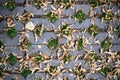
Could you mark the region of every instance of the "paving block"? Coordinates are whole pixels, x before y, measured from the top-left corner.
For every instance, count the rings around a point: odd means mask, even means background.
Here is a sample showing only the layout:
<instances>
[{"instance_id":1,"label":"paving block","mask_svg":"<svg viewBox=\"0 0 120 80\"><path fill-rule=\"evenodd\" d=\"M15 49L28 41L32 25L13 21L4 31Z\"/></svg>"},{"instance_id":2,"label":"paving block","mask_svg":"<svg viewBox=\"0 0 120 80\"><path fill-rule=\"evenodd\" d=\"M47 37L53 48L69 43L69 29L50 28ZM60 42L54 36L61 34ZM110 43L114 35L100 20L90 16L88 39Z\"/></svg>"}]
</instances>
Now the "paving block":
<instances>
[{"instance_id":1,"label":"paving block","mask_svg":"<svg viewBox=\"0 0 120 80\"><path fill-rule=\"evenodd\" d=\"M105 80L104 76L100 73L92 73L88 75L86 80L90 80L92 78L99 80Z\"/></svg>"},{"instance_id":2,"label":"paving block","mask_svg":"<svg viewBox=\"0 0 120 80\"><path fill-rule=\"evenodd\" d=\"M45 79L46 77L45 73L35 73L35 77L36 75L37 77Z\"/></svg>"},{"instance_id":3,"label":"paving block","mask_svg":"<svg viewBox=\"0 0 120 80\"><path fill-rule=\"evenodd\" d=\"M112 42L116 44L120 44L120 41L118 36L115 32L114 34L113 32L112 37L113 35Z\"/></svg>"},{"instance_id":4,"label":"paving block","mask_svg":"<svg viewBox=\"0 0 120 80\"><path fill-rule=\"evenodd\" d=\"M37 9L36 7L31 4L27 4L29 5L25 5L24 10L25 10L34 14L36 13Z\"/></svg>"},{"instance_id":5,"label":"paving block","mask_svg":"<svg viewBox=\"0 0 120 80\"><path fill-rule=\"evenodd\" d=\"M28 51L29 55L33 55L35 53L39 53L37 52L41 50L38 48L38 45L32 45L32 46L28 48Z\"/></svg>"},{"instance_id":6,"label":"paving block","mask_svg":"<svg viewBox=\"0 0 120 80\"><path fill-rule=\"evenodd\" d=\"M77 51L79 50L74 50L76 51L70 51L69 54L73 56L82 55L86 52L83 50Z\"/></svg>"},{"instance_id":7,"label":"paving block","mask_svg":"<svg viewBox=\"0 0 120 80\"><path fill-rule=\"evenodd\" d=\"M16 15L18 12L19 16L20 14L21 16L24 11L24 7L20 6L22 7L18 6L13 9L15 10L12 10L12 15ZM20 1L22 0L18 0Z\"/></svg>"},{"instance_id":8,"label":"paving block","mask_svg":"<svg viewBox=\"0 0 120 80\"><path fill-rule=\"evenodd\" d=\"M2 4L6 2L8 0L0 0L0 4Z\"/></svg>"},{"instance_id":9,"label":"paving block","mask_svg":"<svg viewBox=\"0 0 120 80\"><path fill-rule=\"evenodd\" d=\"M44 18L42 21L43 26L48 30L53 30L53 26L47 18Z\"/></svg>"},{"instance_id":10,"label":"paving block","mask_svg":"<svg viewBox=\"0 0 120 80\"><path fill-rule=\"evenodd\" d=\"M62 14L63 15L67 15L65 16L72 15L75 13L75 10L70 8L68 9L64 9L64 10Z\"/></svg>"},{"instance_id":11,"label":"paving block","mask_svg":"<svg viewBox=\"0 0 120 80\"><path fill-rule=\"evenodd\" d=\"M97 26L101 29L107 29L108 25L107 23L103 22L101 22L101 19L95 18L94 20L94 24Z\"/></svg>"},{"instance_id":12,"label":"paving block","mask_svg":"<svg viewBox=\"0 0 120 80\"><path fill-rule=\"evenodd\" d=\"M118 44L114 45L110 48L111 51L115 51L116 52L120 51L120 45L116 45Z\"/></svg>"},{"instance_id":13,"label":"paving block","mask_svg":"<svg viewBox=\"0 0 120 80\"><path fill-rule=\"evenodd\" d=\"M23 31L24 29L24 25L19 21L15 21L15 25L16 23L15 28L17 31Z\"/></svg>"},{"instance_id":14,"label":"paving block","mask_svg":"<svg viewBox=\"0 0 120 80\"><path fill-rule=\"evenodd\" d=\"M17 35L12 39L11 39L6 35L8 34L3 33L5 34L0 34L0 39L2 39L5 44L8 45L18 45L19 42L18 39L20 35L19 34Z\"/></svg>"},{"instance_id":15,"label":"paving block","mask_svg":"<svg viewBox=\"0 0 120 80\"><path fill-rule=\"evenodd\" d=\"M70 73L66 72L62 74L62 79L65 77L69 78L67 79L70 80L75 80L74 75L74 73Z\"/></svg>"},{"instance_id":16,"label":"paving block","mask_svg":"<svg viewBox=\"0 0 120 80\"><path fill-rule=\"evenodd\" d=\"M42 9L37 9L35 14L34 12L34 15L45 15L45 11L42 10Z\"/></svg>"},{"instance_id":17,"label":"paving block","mask_svg":"<svg viewBox=\"0 0 120 80\"><path fill-rule=\"evenodd\" d=\"M110 22L109 25L110 27L115 28L120 24L120 20L114 20Z\"/></svg>"},{"instance_id":18,"label":"paving block","mask_svg":"<svg viewBox=\"0 0 120 80\"><path fill-rule=\"evenodd\" d=\"M9 54L13 52L14 53L17 55L22 56L24 57L25 53L20 51L18 47L19 46L6 46L5 48L6 54Z\"/></svg>"},{"instance_id":19,"label":"paving block","mask_svg":"<svg viewBox=\"0 0 120 80\"><path fill-rule=\"evenodd\" d=\"M54 59L50 61L49 60L48 64L51 65L59 66L60 65L60 61Z\"/></svg>"},{"instance_id":20,"label":"paving block","mask_svg":"<svg viewBox=\"0 0 120 80\"><path fill-rule=\"evenodd\" d=\"M81 4L79 5L77 4L73 7L75 7L76 11L81 10L82 10L88 15L90 10L90 6L85 4Z\"/></svg>"},{"instance_id":21,"label":"paving block","mask_svg":"<svg viewBox=\"0 0 120 80\"><path fill-rule=\"evenodd\" d=\"M44 19L38 18L31 18L30 21L33 22L33 23L35 26L41 24L43 24L41 23L45 20Z\"/></svg>"},{"instance_id":22,"label":"paving block","mask_svg":"<svg viewBox=\"0 0 120 80\"><path fill-rule=\"evenodd\" d=\"M24 3L25 0L15 0L16 3Z\"/></svg>"},{"instance_id":23,"label":"paving block","mask_svg":"<svg viewBox=\"0 0 120 80\"><path fill-rule=\"evenodd\" d=\"M62 26L62 22L64 22L64 19L62 18L59 19L55 21L57 22L53 23L53 27L54 29L58 29L60 25L61 26Z\"/></svg>"},{"instance_id":24,"label":"paving block","mask_svg":"<svg viewBox=\"0 0 120 80\"><path fill-rule=\"evenodd\" d=\"M66 44L67 43L67 39L65 38L61 38L59 42L59 44Z\"/></svg>"},{"instance_id":25,"label":"paving block","mask_svg":"<svg viewBox=\"0 0 120 80\"><path fill-rule=\"evenodd\" d=\"M76 23L75 19L67 18L64 19L64 20L66 24L70 25Z\"/></svg>"},{"instance_id":26,"label":"paving block","mask_svg":"<svg viewBox=\"0 0 120 80\"><path fill-rule=\"evenodd\" d=\"M0 15L5 16L11 15L12 12L5 8L4 6L0 5Z\"/></svg>"},{"instance_id":27,"label":"paving block","mask_svg":"<svg viewBox=\"0 0 120 80\"><path fill-rule=\"evenodd\" d=\"M4 31L5 28L7 28L6 20L4 20L0 22L0 32Z\"/></svg>"},{"instance_id":28,"label":"paving block","mask_svg":"<svg viewBox=\"0 0 120 80\"><path fill-rule=\"evenodd\" d=\"M16 76L19 80L25 80L25 78L20 75L16 74L11 74L7 76L3 79L6 80L16 80Z\"/></svg>"},{"instance_id":29,"label":"paving block","mask_svg":"<svg viewBox=\"0 0 120 80\"><path fill-rule=\"evenodd\" d=\"M107 32L100 32L95 36L95 40L97 40L101 42L104 41L104 38L105 40L108 35Z\"/></svg>"},{"instance_id":30,"label":"paving block","mask_svg":"<svg viewBox=\"0 0 120 80\"><path fill-rule=\"evenodd\" d=\"M82 23L77 22L74 24L72 26L73 29L85 29L90 28L88 27L92 25L91 24L90 19L86 19L81 22Z\"/></svg>"}]
</instances>

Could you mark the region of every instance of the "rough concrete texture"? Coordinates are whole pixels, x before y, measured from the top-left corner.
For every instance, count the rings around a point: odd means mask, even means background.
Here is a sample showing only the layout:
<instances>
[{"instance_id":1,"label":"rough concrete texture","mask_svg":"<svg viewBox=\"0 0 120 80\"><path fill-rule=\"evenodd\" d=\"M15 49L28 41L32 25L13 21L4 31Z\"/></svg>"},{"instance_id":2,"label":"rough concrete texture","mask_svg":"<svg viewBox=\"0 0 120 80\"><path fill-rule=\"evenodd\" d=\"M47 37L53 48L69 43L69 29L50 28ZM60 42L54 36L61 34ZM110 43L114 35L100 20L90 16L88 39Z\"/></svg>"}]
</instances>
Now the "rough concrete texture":
<instances>
[{"instance_id":1,"label":"rough concrete texture","mask_svg":"<svg viewBox=\"0 0 120 80\"><path fill-rule=\"evenodd\" d=\"M57 12L60 3L52 3L53 0L47 0L49 4L45 3L44 8L39 9L31 3L35 0L14 0L17 5L13 10L8 10L3 4L8 1L12 1L10 0L0 0L0 17L0 30L0 40L4 43L5 47L4 51L0 51L0 76L0 80L119 80L120 78L120 73L118 68L115 68L120 66L120 59L119 61L120 55L116 54L120 52L120 27L119 30L119 35L116 31L117 26L120 25L120 15L119 17L120 5L119 6L117 0L115 1L109 1L104 3L100 2L100 5L96 7L91 7L90 0L74 0L77 2L76 3L68 8L65 8L61 9L61 16L53 23L46 17L46 13L51 12L49 11L53 10L53 12ZM30 60L35 58L36 57L36 52L37 54L39 53L46 56L41 62L33 62L38 64L38 66L36 71L35 72L33 67L30 71L33 72L29 74L25 77L24 78L21 74L20 65L23 64L22 68L28 67L29 69L32 64L33 64ZM25 24L29 21L31 21L34 25L34 26L38 25L42 25L44 29L41 36L36 38L35 32L30 30L25 30ZM17 35L12 39L7 35L6 30L7 28L8 30L7 20L6 22L7 17L11 17L13 18L13 22L11 22L16 24L14 27L17 32ZM104 6L114 9L112 11L113 15L114 13L114 18L113 18L109 21L102 20L99 15L100 15L104 12L103 10ZM25 50L21 51L19 45L20 43L19 38L24 35L27 35L30 42L31 42L31 46ZM18 56L22 56L22 60L21 58L18 59L16 64L12 65L10 64L8 60L6 60L6 64L3 64L2 60L7 59L7 58L10 53L13 53ZM24 12L25 11L29 12L33 15L27 22L26 20L24 24L19 20L15 18L18 15L22 17ZM86 18L80 22L74 17L73 19L71 16L77 13L80 9L81 10L86 14ZM89 33L89 29L92 24L96 25L100 30L97 34L93 36ZM50 69L47 67L53 66L53 65L58 67L58 71L56 75L51 75L49 71L45 68ZM71 32L69 29L69 35L64 35L64 34L61 30L62 26L63 28L64 23L71 28ZM48 45L51 39L56 39L58 43L55 49L51 49ZM77 42L80 38L84 39L83 44L82 42L83 48L79 51L76 46ZM66 55L70 55L71 56L70 61L69 59L67 63L63 63ZM106 44L102 44L107 38L111 43ZM103 48L102 45L106 46L110 44L113 44L107 48L109 49L107 50ZM76 74L75 70L77 70L77 65L79 65L80 69L78 74ZM110 66L110 70L104 70L106 66ZM88 55L92 53L96 53L91 57L92 56ZM26 54L28 55L28 59L26 58ZM94 55L97 55L97 61L95 56ZM91 18L91 11L93 16ZM96 31L95 30L94 28L92 32ZM3 68L6 70L1 71ZM5 77L1 76L2 73ZM2 66L6 66L6 68L5 68ZM25 2L28 1L28 4ZM26 61L26 63L22 62ZM4 73L8 73L7 75ZM42 0L37 0L40 1ZM61 0L56 0L59 1ZM53 9L54 6L54 11ZM58 12L57 15L59 14ZM34 58L31 57L33 56ZM100 67L99 69L97 68ZM17 71L18 68L18 73Z\"/></svg>"}]
</instances>

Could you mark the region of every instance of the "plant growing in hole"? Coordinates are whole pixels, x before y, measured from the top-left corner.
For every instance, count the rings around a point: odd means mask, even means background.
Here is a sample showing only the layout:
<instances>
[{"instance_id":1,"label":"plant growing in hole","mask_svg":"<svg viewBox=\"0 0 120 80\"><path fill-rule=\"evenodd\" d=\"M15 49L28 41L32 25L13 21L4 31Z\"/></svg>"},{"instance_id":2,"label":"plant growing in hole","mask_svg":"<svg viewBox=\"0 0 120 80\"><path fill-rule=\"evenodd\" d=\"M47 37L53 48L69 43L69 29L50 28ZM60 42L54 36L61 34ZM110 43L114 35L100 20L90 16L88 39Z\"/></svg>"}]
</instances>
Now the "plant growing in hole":
<instances>
[{"instance_id":1,"label":"plant growing in hole","mask_svg":"<svg viewBox=\"0 0 120 80\"><path fill-rule=\"evenodd\" d=\"M63 6L63 8L68 9L71 5L70 1L68 0L60 0L60 1Z\"/></svg>"},{"instance_id":2,"label":"plant growing in hole","mask_svg":"<svg viewBox=\"0 0 120 80\"><path fill-rule=\"evenodd\" d=\"M99 60L100 57L94 52L90 53L89 55L91 58L91 60L95 61Z\"/></svg>"},{"instance_id":3,"label":"plant growing in hole","mask_svg":"<svg viewBox=\"0 0 120 80\"><path fill-rule=\"evenodd\" d=\"M94 36L100 32L100 30L97 26L92 24L88 29L88 32L91 33L89 34Z\"/></svg>"},{"instance_id":4,"label":"plant growing in hole","mask_svg":"<svg viewBox=\"0 0 120 80\"><path fill-rule=\"evenodd\" d=\"M66 54L63 59L64 63L65 63L69 62L72 58L72 56L68 54Z\"/></svg>"},{"instance_id":5,"label":"plant growing in hole","mask_svg":"<svg viewBox=\"0 0 120 80\"><path fill-rule=\"evenodd\" d=\"M39 38L41 35L41 29L42 25L36 25L34 31L34 32Z\"/></svg>"},{"instance_id":6,"label":"plant growing in hole","mask_svg":"<svg viewBox=\"0 0 120 80\"><path fill-rule=\"evenodd\" d=\"M61 32L65 35L69 35L71 31L71 28L67 25L63 25L62 30L61 28Z\"/></svg>"},{"instance_id":7,"label":"plant growing in hole","mask_svg":"<svg viewBox=\"0 0 120 80\"><path fill-rule=\"evenodd\" d=\"M34 79L36 80L43 80L39 77L38 77L36 78Z\"/></svg>"},{"instance_id":8,"label":"plant growing in hole","mask_svg":"<svg viewBox=\"0 0 120 80\"><path fill-rule=\"evenodd\" d=\"M24 38L22 42L21 42L19 46L20 46L21 49L28 49L31 45L31 43L28 38Z\"/></svg>"},{"instance_id":9,"label":"plant growing in hole","mask_svg":"<svg viewBox=\"0 0 120 80\"><path fill-rule=\"evenodd\" d=\"M48 12L46 16L51 23L57 22L56 21L58 18L57 14L50 12L49 13Z\"/></svg>"},{"instance_id":10,"label":"plant growing in hole","mask_svg":"<svg viewBox=\"0 0 120 80\"><path fill-rule=\"evenodd\" d=\"M35 59L35 60L39 62L42 61L42 54L41 56L40 54L36 56Z\"/></svg>"},{"instance_id":11,"label":"plant growing in hole","mask_svg":"<svg viewBox=\"0 0 120 80\"><path fill-rule=\"evenodd\" d=\"M54 50L58 45L57 39L50 39L48 42L47 46L52 50Z\"/></svg>"},{"instance_id":12,"label":"plant growing in hole","mask_svg":"<svg viewBox=\"0 0 120 80\"><path fill-rule=\"evenodd\" d=\"M50 66L50 70L48 70L52 73L54 73L57 69L57 67L55 66Z\"/></svg>"},{"instance_id":13,"label":"plant growing in hole","mask_svg":"<svg viewBox=\"0 0 120 80\"><path fill-rule=\"evenodd\" d=\"M81 10L77 11L72 17L74 17L76 19L80 22L82 22L82 20L83 20L88 16Z\"/></svg>"},{"instance_id":14,"label":"plant growing in hole","mask_svg":"<svg viewBox=\"0 0 120 80\"><path fill-rule=\"evenodd\" d=\"M33 0L33 3L32 1L33 6L34 6L38 9L43 8L41 7L45 5L43 4L47 1L45 0Z\"/></svg>"},{"instance_id":15,"label":"plant growing in hole","mask_svg":"<svg viewBox=\"0 0 120 80\"><path fill-rule=\"evenodd\" d=\"M119 25L115 28L115 32L118 36L120 40L120 25Z\"/></svg>"},{"instance_id":16,"label":"plant growing in hole","mask_svg":"<svg viewBox=\"0 0 120 80\"><path fill-rule=\"evenodd\" d=\"M110 66L107 66L105 67L100 71L106 76L108 72L111 72L111 70Z\"/></svg>"},{"instance_id":17,"label":"plant growing in hole","mask_svg":"<svg viewBox=\"0 0 120 80\"><path fill-rule=\"evenodd\" d=\"M8 10L13 10L16 6L16 2L15 4L14 0L8 0L4 5Z\"/></svg>"},{"instance_id":18,"label":"plant growing in hole","mask_svg":"<svg viewBox=\"0 0 120 80\"><path fill-rule=\"evenodd\" d=\"M1 77L5 76L3 75L3 71L0 67L0 77Z\"/></svg>"},{"instance_id":19,"label":"plant growing in hole","mask_svg":"<svg viewBox=\"0 0 120 80\"><path fill-rule=\"evenodd\" d=\"M28 69L30 68L24 68L21 73L22 76L26 78L27 76L28 75L32 72Z\"/></svg>"},{"instance_id":20,"label":"plant growing in hole","mask_svg":"<svg viewBox=\"0 0 120 80\"><path fill-rule=\"evenodd\" d=\"M91 7L96 7L100 5L99 0L89 0L89 3Z\"/></svg>"},{"instance_id":21,"label":"plant growing in hole","mask_svg":"<svg viewBox=\"0 0 120 80\"><path fill-rule=\"evenodd\" d=\"M14 65L17 61L17 57L12 53L10 55L9 53L7 60L10 64Z\"/></svg>"},{"instance_id":22,"label":"plant growing in hole","mask_svg":"<svg viewBox=\"0 0 120 80\"><path fill-rule=\"evenodd\" d=\"M21 21L23 24L28 21L30 20L30 18L34 16L31 12L24 11L22 14L23 15L18 15L17 14L16 19Z\"/></svg>"},{"instance_id":23,"label":"plant growing in hole","mask_svg":"<svg viewBox=\"0 0 120 80\"><path fill-rule=\"evenodd\" d=\"M8 28L8 30L6 30L6 33L8 37L12 39L17 35L17 30L16 32L15 28Z\"/></svg>"},{"instance_id":24,"label":"plant growing in hole","mask_svg":"<svg viewBox=\"0 0 120 80\"><path fill-rule=\"evenodd\" d=\"M112 9L107 9L103 8L103 12L100 16L100 19L101 17L104 21L108 22L112 20L113 20L114 16L115 17L114 13L112 13Z\"/></svg>"},{"instance_id":25,"label":"plant growing in hole","mask_svg":"<svg viewBox=\"0 0 120 80\"><path fill-rule=\"evenodd\" d=\"M83 74L84 72L81 67L80 65L73 68L75 74L79 76Z\"/></svg>"},{"instance_id":26,"label":"plant growing in hole","mask_svg":"<svg viewBox=\"0 0 120 80\"><path fill-rule=\"evenodd\" d=\"M101 41L101 45L104 50L109 50L109 49L112 45L112 43L107 37L102 43Z\"/></svg>"},{"instance_id":27,"label":"plant growing in hole","mask_svg":"<svg viewBox=\"0 0 120 80\"><path fill-rule=\"evenodd\" d=\"M120 0L117 0L117 4L120 8Z\"/></svg>"},{"instance_id":28,"label":"plant growing in hole","mask_svg":"<svg viewBox=\"0 0 120 80\"><path fill-rule=\"evenodd\" d=\"M84 43L83 38L80 39L76 41L76 46L77 50L82 50L84 47Z\"/></svg>"}]
</instances>

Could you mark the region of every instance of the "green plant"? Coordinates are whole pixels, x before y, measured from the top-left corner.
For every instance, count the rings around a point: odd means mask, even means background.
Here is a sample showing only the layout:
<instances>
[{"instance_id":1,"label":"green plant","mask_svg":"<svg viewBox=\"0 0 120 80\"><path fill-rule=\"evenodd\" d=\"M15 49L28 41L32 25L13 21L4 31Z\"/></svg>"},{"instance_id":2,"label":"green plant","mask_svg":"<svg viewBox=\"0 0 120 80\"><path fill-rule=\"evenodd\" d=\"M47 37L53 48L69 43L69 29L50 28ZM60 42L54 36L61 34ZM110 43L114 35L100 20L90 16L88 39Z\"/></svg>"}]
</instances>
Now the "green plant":
<instances>
[{"instance_id":1,"label":"green plant","mask_svg":"<svg viewBox=\"0 0 120 80\"><path fill-rule=\"evenodd\" d=\"M102 69L102 73L105 75L107 75L107 72L110 72L111 70L110 66L107 66Z\"/></svg>"},{"instance_id":2,"label":"green plant","mask_svg":"<svg viewBox=\"0 0 120 80\"><path fill-rule=\"evenodd\" d=\"M47 46L52 50L54 50L58 45L57 39L50 39L48 42Z\"/></svg>"},{"instance_id":3,"label":"green plant","mask_svg":"<svg viewBox=\"0 0 120 80\"><path fill-rule=\"evenodd\" d=\"M118 34L119 37L120 35L120 26L119 24L116 28L116 32L115 30L116 34Z\"/></svg>"},{"instance_id":4,"label":"green plant","mask_svg":"<svg viewBox=\"0 0 120 80\"><path fill-rule=\"evenodd\" d=\"M102 48L104 48L104 50L110 50L108 49L112 46L112 42L109 42L111 41L107 38L102 42L101 43Z\"/></svg>"},{"instance_id":5,"label":"green plant","mask_svg":"<svg viewBox=\"0 0 120 80\"><path fill-rule=\"evenodd\" d=\"M39 38L41 34L40 35L41 29L42 26L40 25L36 25L34 31L35 35L36 34Z\"/></svg>"},{"instance_id":6,"label":"green plant","mask_svg":"<svg viewBox=\"0 0 120 80\"><path fill-rule=\"evenodd\" d=\"M61 0L61 2L65 4L69 2L69 0Z\"/></svg>"},{"instance_id":7,"label":"green plant","mask_svg":"<svg viewBox=\"0 0 120 80\"><path fill-rule=\"evenodd\" d=\"M38 55L35 57L36 61L41 61L42 59L42 55Z\"/></svg>"},{"instance_id":8,"label":"green plant","mask_svg":"<svg viewBox=\"0 0 120 80\"><path fill-rule=\"evenodd\" d=\"M114 18L114 14L110 11L109 12L105 11L107 12L102 12L104 13L100 15L100 18L102 18L106 21L110 21Z\"/></svg>"},{"instance_id":9,"label":"green plant","mask_svg":"<svg viewBox=\"0 0 120 80\"><path fill-rule=\"evenodd\" d=\"M10 54L9 55L9 56L7 60L10 64L14 65L17 61L16 55L15 57L12 53Z\"/></svg>"},{"instance_id":10,"label":"green plant","mask_svg":"<svg viewBox=\"0 0 120 80\"><path fill-rule=\"evenodd\" d=\"M0 77L3 77L3 71L4 70L0 69Z\"/></svg>"},{"instance_id":11,"label":"green plant","mask_svg":"<svg viewBox=\"0 0 120 80\"><path fill-rule=\"evenodd\" d=\"M16 6L16 2L15 4L14 0L9 0L5 3L5 7L9 10L13 10Z\"/></svg>"},{"instance_id":12,"label":"green plant","mask_svg":"<svg viewBox=\"0 0 120 80\"><path fill-rule=\"evenodd\" d=\"M57 69L56 66L50 66L50 72L53 72Z\"/></svg>"},{"instance_id":13,"label":"green plant","mask_svg":"<svg viewBox=\"0 0 120 80\"><path fill-rule=\"evenodd\" d=\"M84 47L84 43L82 38L76 41L77 50L82 50Z\"/></svg>"},{"instance_id":14,"label":"green plant","mask_svg":"<svg viewBox=\"0 0 120 80\"><path fill-rule=\"evenodd\" d=\"M82 75L83 73L82 68L81 70L81 66L76 66L74 69L74 73L77 75Z\"/></svg>"},{"instance_id":15,"label":"green plant","mask_svg":"<svg viewBox=\"0 0 120 80\"><path fill-rule=\"evenodd\" d=\"M91 33L89 34L94 36L100 32L100 30L96 25L92 25L88 28L88 32Z\"/></svg>"},{"instance_id":16,"label":"green plant","mask_svg":"<svg viewBox=\"0 0 120 80\"><path fill-rule=\"evenodd\" d=\"M39 77L38 77L34 80L43 80Z\"/></svg>"},{"instance_id":17,"label":"green plant","mask_svg":"<svg viewBox=\"0 0 120 80\"><path fill-rule=\"evenodd\" d=\"M120 8L120 0L117 0L117 4Z\"/></svg>"},{"instance_id":18,"label":"green plant","mask_svg":"<svg viewBox=\"0 0 120 80\"><path fill-rule=\"evenodd\" d=\"M68 54L64 56L64 63L65 63L71 60L72 56Z\"/></svg>"},{"instance_id":19,"label":"green plant","mask_svg":"<svg viewBox=\"0 0 120 80\"><path fill-rule=\"evenodd\" d=\"M51 12L50 12L45 16L51 21L49 22L54 23L57 19L57 15Z\"/></svg>"},{"instance_id":20,"label":"green plant","mask_svg":"<svg viewBox=\"0 0 120 80\"><path fill-rule=\"evenodd\" d=\"M99 0L89 0L89 3L91 7L96 7L100 5Z\"/></svg>"},{"instance_id":21,"label":"green plant","mask_svg":"<svg viewBox=\"0 0 120 80\"><path fill-rule=\"evenodd\" d=\"M28 69L30 68L24 68L21 73L21 74L23 77L27 77L27 75L28 75L32 72Z\"/></svg>"},{"instance_id":22,"label":"green plant","mask_svg":"<svg viewBox=\"0 0 120 80\"><path fill-rule=\"evenodd\" d=\"M32 5L33 3L33 7L34 6L38 9L42 8L40 7L43 6L43 3L45 3L45 0L33 0Z\"/></svg>"},{"instance_id":23,"label":"green plant","mask_svg":"<svg viewBox=\"0 0 120 80\"><path fill-rule=\"evenodd\" d=\"M61 0L61 3L65 9L68 9L69 8L71 4L70 4L69 0Z\"/></svg>"},{"instance_id":24,"label":"green plant","mask_svg":"<svg viewBox=\"0 0 120 80\"><path fill-rule=\"evenodd\" d=\"M6 32L8 37L12 39L17 35L17 30L16 32L15 28L9 28L7 32Z\"/></svg>"},{"instance_id":25,"label":"green plant","mask_svg":"<svg viewBox=\"0 0 120 80\"><path fill-rule=\"evenodd\" d=\"M31 46L31 42L27 39L29 38L25 38L20 44L20 47L23 49L27 49Z\"/></svg>"},{"instance_id":26,"label":"green plant","mask_svg":"<svg viewBox=\"0 0 120 80\"><path fill-rule=\"evenodd\" d=\"M94 53L90 53L90 55L92 59L92 60L96 61L100 58L99 57L98 55Z\"/></svg>"},{"instance_id":27,"label":"green plant","mask_svg":"<svg viewBox=\"0 0 120 80\"><path fill-rule=\"evenodd\" d=\"M69 26L65 25L64 24L61 30L64 35L69 35L70 33L71 28Z\"/></svg>"},{"instance_id":28,"label":"green plant","mask_svg":"<svg viewBox=\"0 0 120 80\"><path fill-rule=\"evenodd\" d=\"M76 13L74 13L76 14L72 16L75 17L79 22L83 22L81 21L87 17L87 15L81 10L80 10Z\"/></svg>"}]
</instances>

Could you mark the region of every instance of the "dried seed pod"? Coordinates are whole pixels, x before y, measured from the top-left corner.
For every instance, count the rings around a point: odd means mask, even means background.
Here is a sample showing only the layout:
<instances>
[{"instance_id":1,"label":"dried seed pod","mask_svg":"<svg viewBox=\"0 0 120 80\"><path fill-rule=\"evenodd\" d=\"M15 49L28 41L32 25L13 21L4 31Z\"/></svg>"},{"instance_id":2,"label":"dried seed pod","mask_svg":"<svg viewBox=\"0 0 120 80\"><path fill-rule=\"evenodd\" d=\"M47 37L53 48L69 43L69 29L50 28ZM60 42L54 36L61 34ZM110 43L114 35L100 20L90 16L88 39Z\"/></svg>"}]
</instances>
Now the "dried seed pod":
<instances>
[{"instance_id":1,"label":"dried seed pod","mask_svg":"<svg viewBox=\"0 0 120 80\"><path fill-rule=\"evenodd\" d=\"M11 27L15 27L16 24L13 23L13 19L11 17L7 17L6 20L7 26L11 28Z\"/></svg>"},{"instance_id":2,"label":"dried seed pod","mask_svg":"<svg viewBox=\"0 0 120 80\"><path fill-rule=\"evenodd\" d=\"M1 39L0 42L0 52L4 53L5 45Z\"/></svg>"}]
</instances>

